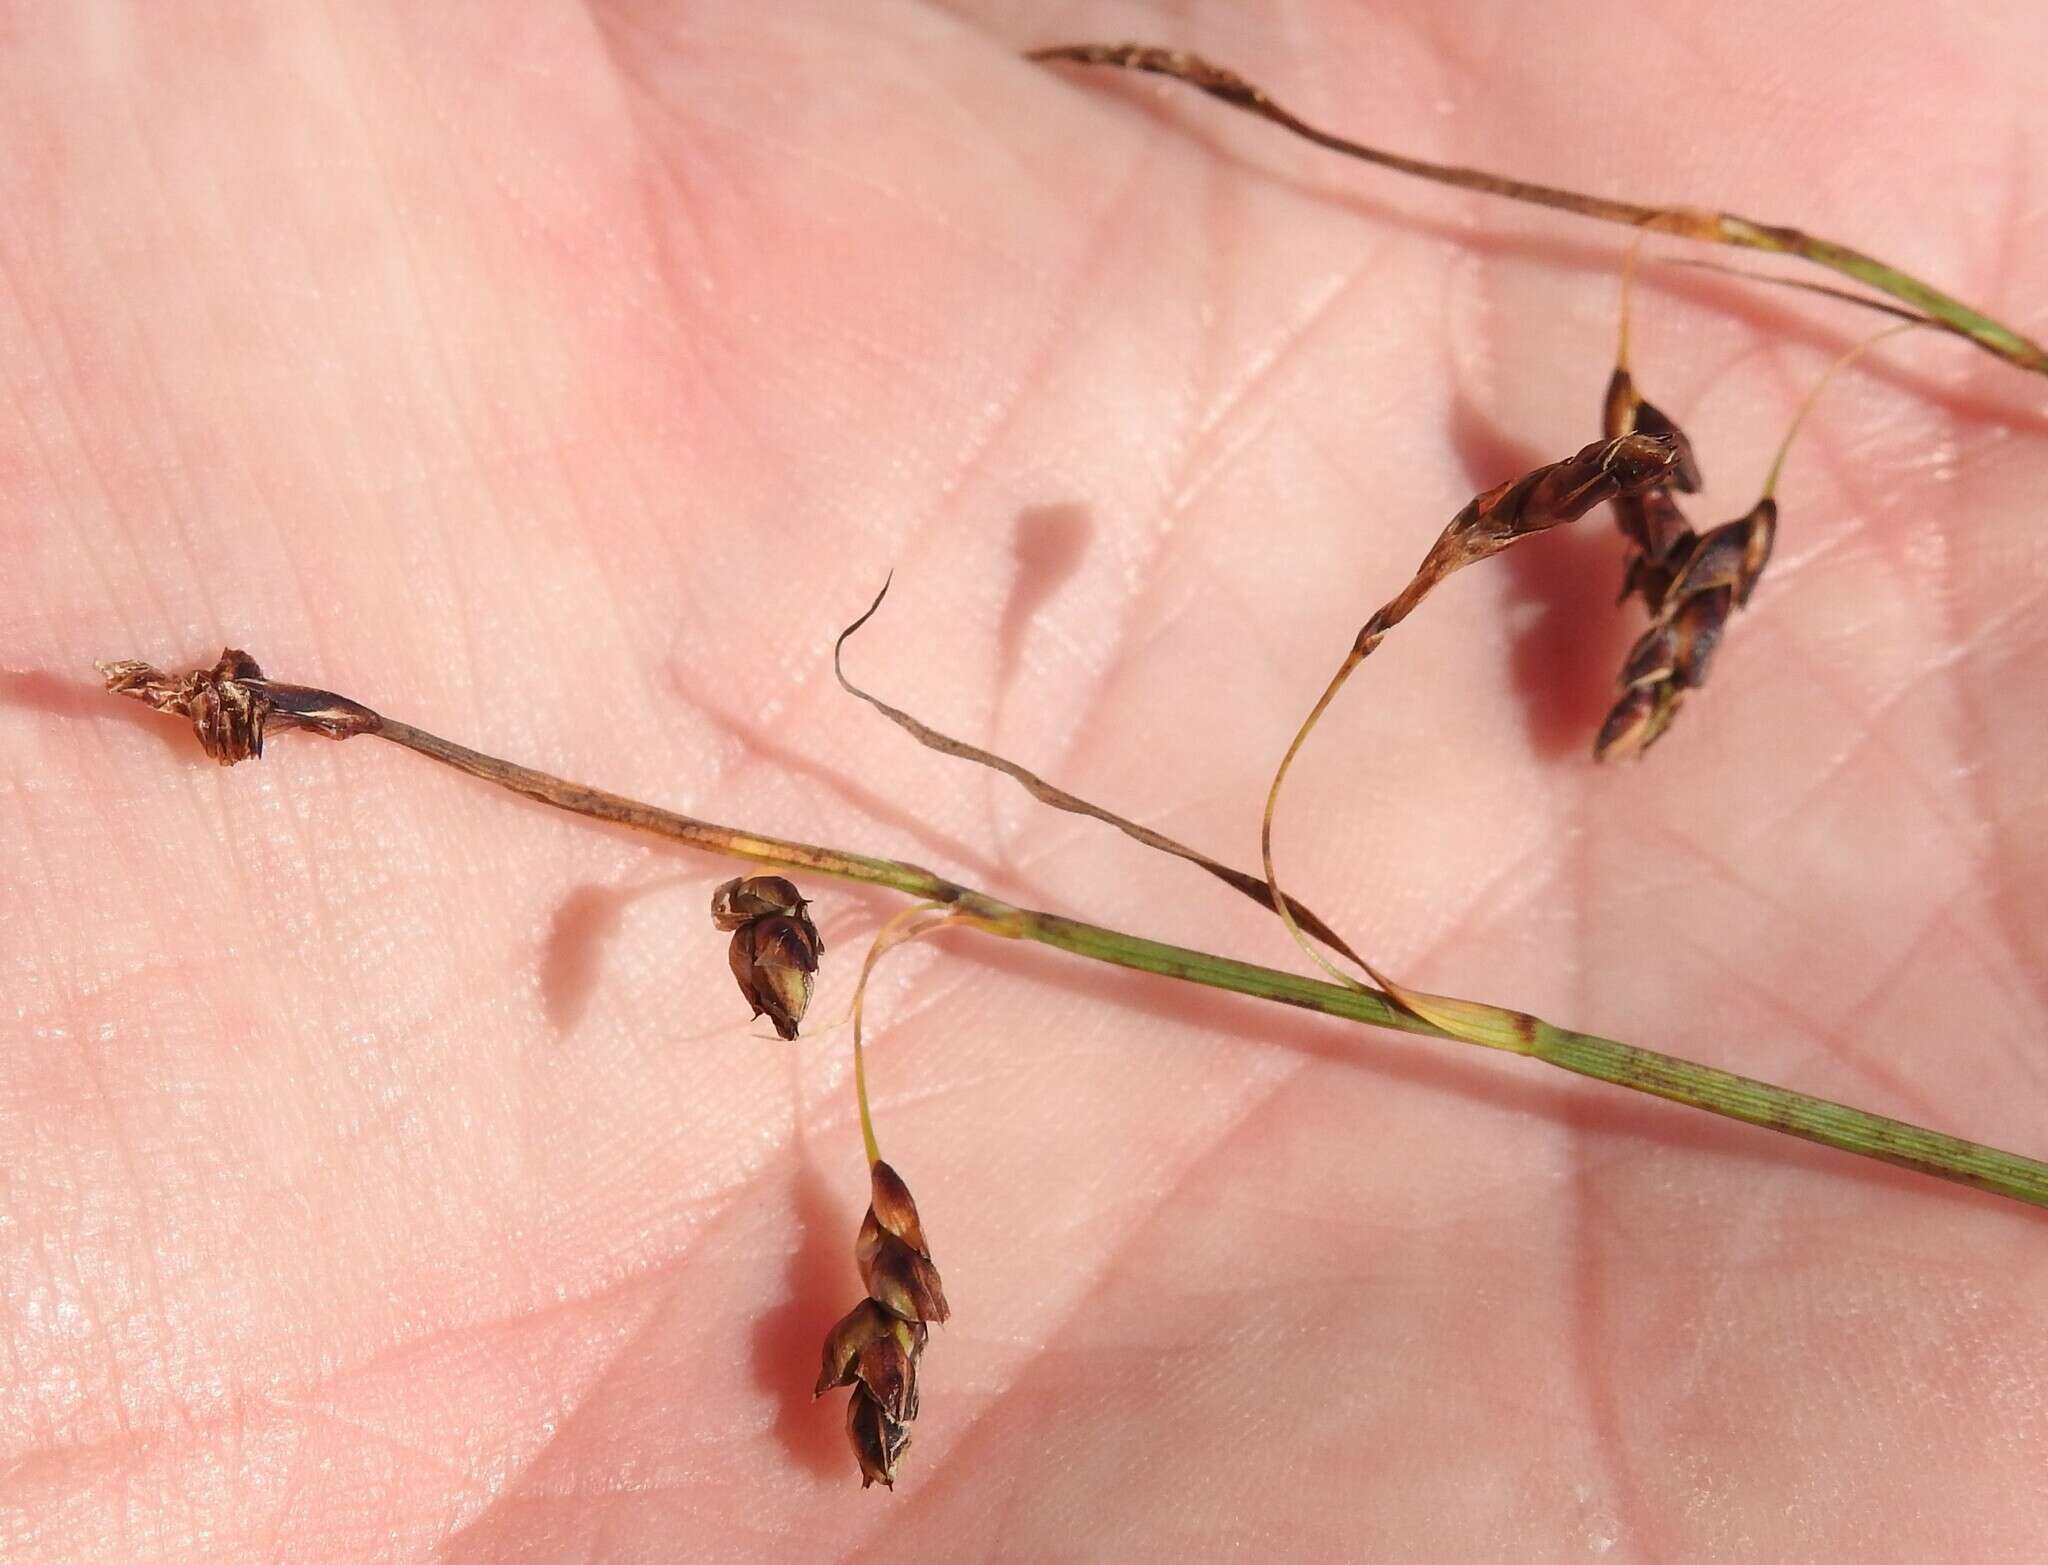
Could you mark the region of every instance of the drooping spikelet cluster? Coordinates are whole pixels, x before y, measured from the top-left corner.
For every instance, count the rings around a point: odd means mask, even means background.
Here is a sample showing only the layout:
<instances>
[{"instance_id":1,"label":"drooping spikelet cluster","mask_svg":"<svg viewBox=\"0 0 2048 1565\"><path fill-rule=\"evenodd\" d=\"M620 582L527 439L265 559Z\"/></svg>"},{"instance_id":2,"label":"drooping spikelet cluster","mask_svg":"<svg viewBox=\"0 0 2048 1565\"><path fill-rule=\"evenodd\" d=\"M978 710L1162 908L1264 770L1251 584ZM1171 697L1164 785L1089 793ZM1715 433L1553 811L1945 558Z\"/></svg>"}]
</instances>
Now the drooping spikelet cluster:
<instances>
[{"instance_id":1,"label":"drooping spikelet cluster","mask_svg":"<svg viewBox=\"0 0 2048 1565\"><path fill-rule=\"evenodd\" d=\"M863 1489L876 1482L893 1488L897 1464L909 1445L908 1426L919 1410L917 1369L931 1323L943 1323L950 1313L913 1199L902 1179L887 1163L877 1160L871 1166L871 1201L856 1242L856 1261L869 1295L827 1333L815 1395L846 1384L854 1387L848 1409L847 1431L863 1476Z\"/></svg>"},{"instance_id":2,"label":"drooping spikelet cluster","mask_svg":"<svg viewBox=\"0 0 2048 1565\"><path fill-rule=\"evenodd\" d=\"M1495 555L1523 538L1575 521L1605 501L1622 501L1665 482L1681 455L1673 438L1650 430L1629 431L1594 442L1568 458L1545 464L1473 497L1446 525L1403 590L1374 613L1359 630L1347 668L1371 653L1385 636L1451 573Z\"/></svg>"},{"instance_id":3,"label":"drooping spikelet cluster","mask_svg":"<svg viewBox=\"0 0 2048 1565\"><path fill-rule=\"evenodd\" d=\"M1697 493L1701 480L1690 442L1674 422L1637 393L1627 368L1617 368L1607 390L1603 422L1610 439L1636 431L1666 435L1681 453L1668 482L1613 501L1617 524L1629 543L1621 600L1640 595L1653 620L1628 654L1618 681L1621 693L1602 726L1595 745L1595 758L1604 761L1642 755L1669 726L1687 694L1704 682L1712 656L1730 614L1746 602L1771 554L1777 515L1776 502L1766 494L1745 516L1698 534L1691 528L1672 491Z\"/></svg>"},{"instance_id":4,"label":"drooping spikelet cluster","mask_svg":"<svg viewBox=\"0 0 2048 1565\"><path fill-rule=\"evenodd\" d=\"M824 945L807 911L808 903L788 879L770 875L739 878L722 883L713 893L712 916L717 929L733 932L728 957L735 978L755 1017L766 1013L783 1039L795 1039L811 996Z\"/></svg>"}]
</instances>

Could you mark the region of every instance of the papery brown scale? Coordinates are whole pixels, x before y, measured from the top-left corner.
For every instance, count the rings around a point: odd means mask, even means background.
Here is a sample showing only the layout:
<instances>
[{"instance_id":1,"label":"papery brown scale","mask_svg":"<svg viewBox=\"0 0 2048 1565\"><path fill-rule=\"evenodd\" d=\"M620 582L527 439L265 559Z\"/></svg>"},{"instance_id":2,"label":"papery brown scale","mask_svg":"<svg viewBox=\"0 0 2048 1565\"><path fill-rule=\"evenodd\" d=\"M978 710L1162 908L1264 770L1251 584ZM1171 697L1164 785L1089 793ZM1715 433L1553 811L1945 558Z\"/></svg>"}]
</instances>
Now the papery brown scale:
<instances>
[{"instance_id":1,"label":"papery brown scale","mask_svg":"<svg viewBox=\"0 0 2048 1565\"><path fill-rule=\"evenodd\" d=\"M1671 628L1674 647L1673 680L1684 688L1696 688L1704 683L1712 656L1716 649L1732 606L1733 588L1723 586L1687 599L1672 617Z\"/></svg>"},{"instance_id":2,"label":"papery brown scale","mask_svg":"<svg viewBox=\"0 0 2048 1565\"><path fill-rule=\"evenodd\" d=\"M1659 487L1648 491L1634 501L1642 510L1645 551L1653 561L1674 568L1678 559L1689 550L1694 534L1684 514L1667 488Z\"/></svg>"},{"instance_id":3,"label":"papery brown scale","mask_svg":"<svg viewBox=\"0 0 2048 1565\"><path fill-rule=\"evenodd\" d=\"M889 1311L907 1320L944 1323L950 1312L934 1262L892 1234L884 1233L860 1271L870 1297Z\"/></svg>"},{"instance_id":4,"label":"papery brown scale","mask_svg":"<svg viewBox=\"0 0 2048 1565\"><path fill-rule=\"evenodd\" d=\"M1672 584L1668 597L1679 600L1721 587L1733 587L1741 577L1749 548L1749 530L1745 520L1720 525L1704 532Z\"/></svg>"},{"instance_id":5,"label":"papery brown scale","mask_svg":"<svg viewBox=\"0 0 2048 1565\"><path fill-rule=\"evenodd\" d=\"M1684 695L1684 688L1668 680L1662 680L1628 690L1618 701L1603 724L1595 745L1595 759L1604 762L1640 757L1669 726Z\"/></svg>"},{"instance_id":6,"label":"papery brown scale","mask_svg":"<svg viewBox=\"0 0 2048 1565\"><path fill-rule=\"evenodd\" d=\"M1634 592L1638 568L1647 552L1648 524L1642 497L1622 496L1612 502L1617 527L1631 546L1627 561L1625 582L1616 601L1624 601Z\"/></svg>"},{"instance_id":7,"label":"papery brown scale","mask_svg":"<svg viewBox=\"0 0 2048 1565\"><path fill-rule=\"evenodd\" d=\"M828 1390L851 1383L855 1377L855 1367L861 1347L880 1331L888 1318L871 1300L864 1300L828 1330L823 1346L820 1373L814 1388L814 1397L821 1396Z\"/></svg>"},{"instance_id":8,"label":"papery brown scale","mask_svg":"<svg viewBox=\"0 0 2048 1565\"><path fill-rule=\"evenodd\" d=\"M928 1328L922 1324L889 1317L886 1331L865 1344L856 1361L855 1372L859 1382L891 1417L904 1424L915 1418L917 1407L917 1365Z\"/></svg>"},{"instance_id":9,"label":"papery brown scale","mask_svg":"<svg viewBox=\"0 0 2048 1565\"><path fill-rule=\"evenodd\" d=\"M203 685L193 697L193 722L203 748L223 766L262 756L265 724L269 706L245 684L232 680Z\"/></svg>"},{"instance_id":10,"label":"papery brown scale","mask_svg":"<svg viewBox=\"0 0 2048 1565\"><path fill-rule=\"evenodd\" d=\"M920 1410L920 1388L918 1378L913 1373L909 1381L901 1410L897 1415L898 1421L906 1425L916 1419ZM924 1338L930 1328L919 1325L913 1328L919 1335L920 1352Z\"/></svg>"},{"instance_id":11,"label":"papery brown scale","mask_svg":"<svg viewBox=\"0 0 2048 1565\"><path fill-rule=\"evenodd\" d=\"M865 1389L857 1386L849 1402L847 1428L862 1474L862 1489L878 1482L892 1490L898 1463L910 1444L909 1432L903 1423L891 1417Z\"/></svg>"},{"instance_id":12,"label":"papery brown scale","mask_svg":"<svg viewBox=\"0 0 2048 1565\"><path fill-rule=\"evenodd\" d=\"M1642 633L1628 654L1619 677L1619 684L1626 689L1669 678L1676 666L1677 656L1676 636L1672 626L1659 621Z\"/></svg>"},{"instance_id":13,"label":"papery brown scale","mask_svg":"<svg viewBox=\"0 0 2048 1565\"><path fill-rule=\"evenodd\" d=\"M1617 510L1630 503L1641 503L1645 509L1641 525L1654 536L1663 524L1651 518L1659 502L1668 507L1677 524L1677 531L1666 535L1657 549L1634 549L1626 560L1623 583L1617 603L1639 594L1653 616L1662 610L1674 580L1697 544L1697 535L1692 532L1665 490L1656 490L1639 502L1618 501Z\"/></svg>"},{"instance_id":14,"label":"papery brown scale","mask_svg":"<svg viewBox=\"0 0 2048 1565\"><path fill-rule=\"evenodd\" d=\"M728 957L736 980L756 1015L767 1014L782 1038L794 1039L813 992L820 946L807 918L773 917L752 919L734 931Z\"/></svg>"},{"instance_id":15,"label":"papery brown scale","mask_svg":"<svg viewBox=\"0 0 2048 1565\"><path fill-rule=\"evenodd\" d=\"M1778 507L1773 499L1766 497L1760 500L1747 519L1749 526L1748 544L1735 589L1735 601L1738 607L1746 603L1771 555L1774 544Z\"/></svg>"},{"instance_id":16,"label":"papery brown scale","mask_svg":"<svg viewBox=\"0 0 2048 1565\"><path fill-rule=\"evenodd\" d=\"M857 1234L855 1248L856 1264L864 1279L887 1234L881 1226L875 1210L871 1206L864 1214L862 1224Z\"/></svg>"},{"instance_id":17,"label":"papery brown scale","mask_svg":"<svg viewBox=\"0 0 2048 1565\"><path fill-rule=\"evenodd\" d=\"M880 1227L902 1239L921 1254L929 1258L931 1251L923 1233L915 1203L905 1183L892 1167L884 1161L877 1160L871 1167L871 1211Z\"/></svg>"},{"instance_id":18,"label":"papery brown scale","mask_svg":"<svg viewBox=\"0 0 2048 1565\"><path fill-rule=\"evenodd\" d=\"M734 930L757 918L776 916L796 917L809 922L805 912L809 904L792 882L782 876L753 876L736 878L723 883L713 892L712 913L715 926L722 930Z\"/></svg>"},{"instance_id":19,"label":"papery brown scale","mask_svg":"<svg viewBox=\"0 0 2048 1565\"><path fill-rule=\"evenodd\" d=\"M926 1325L896 1317L871 1299L865 1299L832 1328L825 1341L821 1370L813 1395L859 1381L891 1416L905 1423L916 1416L916 1363L929 1334Z\"/></svg>"},{"instance_id":20,"label":"papery brown scale","mask_svg":"<svg viewBox=\"0 0 2048 1565\"><path fill-rule=\"evenodd\" d=\"M1676 453L1669 480L1672 486L1684 493L1698 493L1702 484L1702 477L1691 442L1680 427L1652 403L1639 401L1634 414L1634 431L1663 438L1671 442Z\"/></svg>"}]
</instances>

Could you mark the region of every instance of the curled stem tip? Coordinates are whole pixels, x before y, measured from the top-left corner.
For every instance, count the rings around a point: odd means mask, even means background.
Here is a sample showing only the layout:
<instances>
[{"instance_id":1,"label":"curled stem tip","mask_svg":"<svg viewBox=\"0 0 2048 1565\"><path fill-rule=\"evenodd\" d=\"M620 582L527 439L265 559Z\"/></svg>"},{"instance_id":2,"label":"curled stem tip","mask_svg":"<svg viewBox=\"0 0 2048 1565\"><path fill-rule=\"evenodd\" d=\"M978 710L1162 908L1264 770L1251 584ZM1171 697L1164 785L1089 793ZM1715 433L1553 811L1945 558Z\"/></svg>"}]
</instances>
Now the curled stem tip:
<instances>
[{"instance_id":1,"label":"curled stem tip","mask_svg":"<svg viewBox=\"0 0 2048 1565\"><path fill-rule=\"evenodd\" d=\"M890 588L887 580L866 612L843 630L834 645L834 671L842 688L889 719L916 741L939 754L971 762L1011 778L1037 800L1059 810L1107 824L1142 845L1189 862L1269 910L1275 910L1274 894L1267 882L1061 788L1003 756L944 734L853 683L843 668L845 643L875 615ZM1355 961L1356 957L1321 917L1297 902L1285 914L1291 925L1298 925L1324 944Z\"/></svg>"}]
</instances>

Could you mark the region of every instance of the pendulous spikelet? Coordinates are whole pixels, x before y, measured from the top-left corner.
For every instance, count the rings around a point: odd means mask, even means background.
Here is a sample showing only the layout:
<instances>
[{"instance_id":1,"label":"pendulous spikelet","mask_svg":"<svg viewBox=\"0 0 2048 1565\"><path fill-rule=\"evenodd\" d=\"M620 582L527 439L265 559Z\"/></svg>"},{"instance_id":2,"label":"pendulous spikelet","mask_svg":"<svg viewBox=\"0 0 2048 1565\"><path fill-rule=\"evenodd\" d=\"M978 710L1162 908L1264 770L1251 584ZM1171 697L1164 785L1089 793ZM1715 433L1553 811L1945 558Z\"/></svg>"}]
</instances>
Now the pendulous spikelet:
<instances>
[{"instance_id":1,"label":"pendulous spikelet","mask_svg":"<svg viewBox=\"0 0 2048 1565\"><path fill-rule=\"evenodd\" d=\"M808 904L791 881L779 876L752 876L727 881L714 890L711 913L716 928L733 932L728 955L734 976L755 1017L766 1014L783 1039L794 1039L811 997L823 943L807 911Z\"/></svg>"},{"instance_id":2,"label":"pendulous spikelet","mask_svg":"<svg viewBox=\"0 0 2048 1565\"><path fill-rule=\"evenodd\" d=\"M841 1385L853 1386L846 1426L866 1487L877 1482L893 1488L898 1463L909 1444L908 1426L919 1410L917 1368L932 1323L943 1323L950 1313L913 1199L898 1173L879 1159L871 1165L871 1201L856 1242L856 1260L869 1295L827 1333L816 1396Z\"/></svg>"}]
</instances>

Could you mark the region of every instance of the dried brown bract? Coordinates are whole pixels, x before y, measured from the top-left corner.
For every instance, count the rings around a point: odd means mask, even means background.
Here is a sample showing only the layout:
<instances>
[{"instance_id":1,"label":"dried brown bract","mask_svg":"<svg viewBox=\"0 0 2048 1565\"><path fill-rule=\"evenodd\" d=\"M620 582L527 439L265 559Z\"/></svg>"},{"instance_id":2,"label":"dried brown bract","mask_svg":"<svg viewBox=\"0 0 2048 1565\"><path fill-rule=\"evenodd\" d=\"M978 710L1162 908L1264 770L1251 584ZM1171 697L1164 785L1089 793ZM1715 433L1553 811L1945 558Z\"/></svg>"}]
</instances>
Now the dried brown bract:
<instances>
[{"instance_id":1,"label":"dried brown bract","mask_svg":"<svg viewBox=\"0 0 2048 1565\"><path fill-rule=\"evenodd\" d=\"M768 1015L781 1037L794 1040L809 1003L824 943L807 912L808 902L790 881L777 875L736 878L719 885L712 897L712 918L717 929L732 931L729 956L732 971L755 1016Z\"/></svg>"},{"instance_id":2,"label":"dried brown bract","mask_svg":"<svg viewBox=\"0 0 2048 1565\"><path fill-rule=\"evenodd\" d=\"M1629 432L1593 443L1571 457L1544 465L1475 497L1448 523L1404 590L1374 613L1359 631L1352 657L1363 658L1449 574L1498 553L1521 538L1575 521L1599 504L1640 494L1667 482L1689 455L1672 436L1645 432Z\"/></svg>"},{"instance_id":3,"label":"dried brown bract","mask_svg":"<svg viewBox=\"0 0 2048 1565\"><path fill-rule=\"evenodd\" d=\"M143 661L125 660L97 664L108 691L143 701L159 712L189 718L204 752L224 766L261 757L266 730L273 724L340 739L377 730L382 720L367 708L332 693L301 686L278 685L266 680L259 665L244 651L225 648L213 668L172 676Z\"/></svg>"},{"instance_id":4,"label":"dried brown bract","mask_svg":"<svg viewBox=\"0 0 2048 1565\"><path fill-rule=\"evenodd\" d=\"M815 1395L845 1384L854 1387L848 1410L848 1435L862 1472L864 1488L876 1482L893 1488L897 1464L909 1444L908 1425L919 1412L917 1368L932 1323L944 1323L950 1313L912 1197L902 1179L886 1162L871 1164L871 1201L856 1243L856 1259L869 1295L827 1333Z\"/></svg>"}]
</instances>

